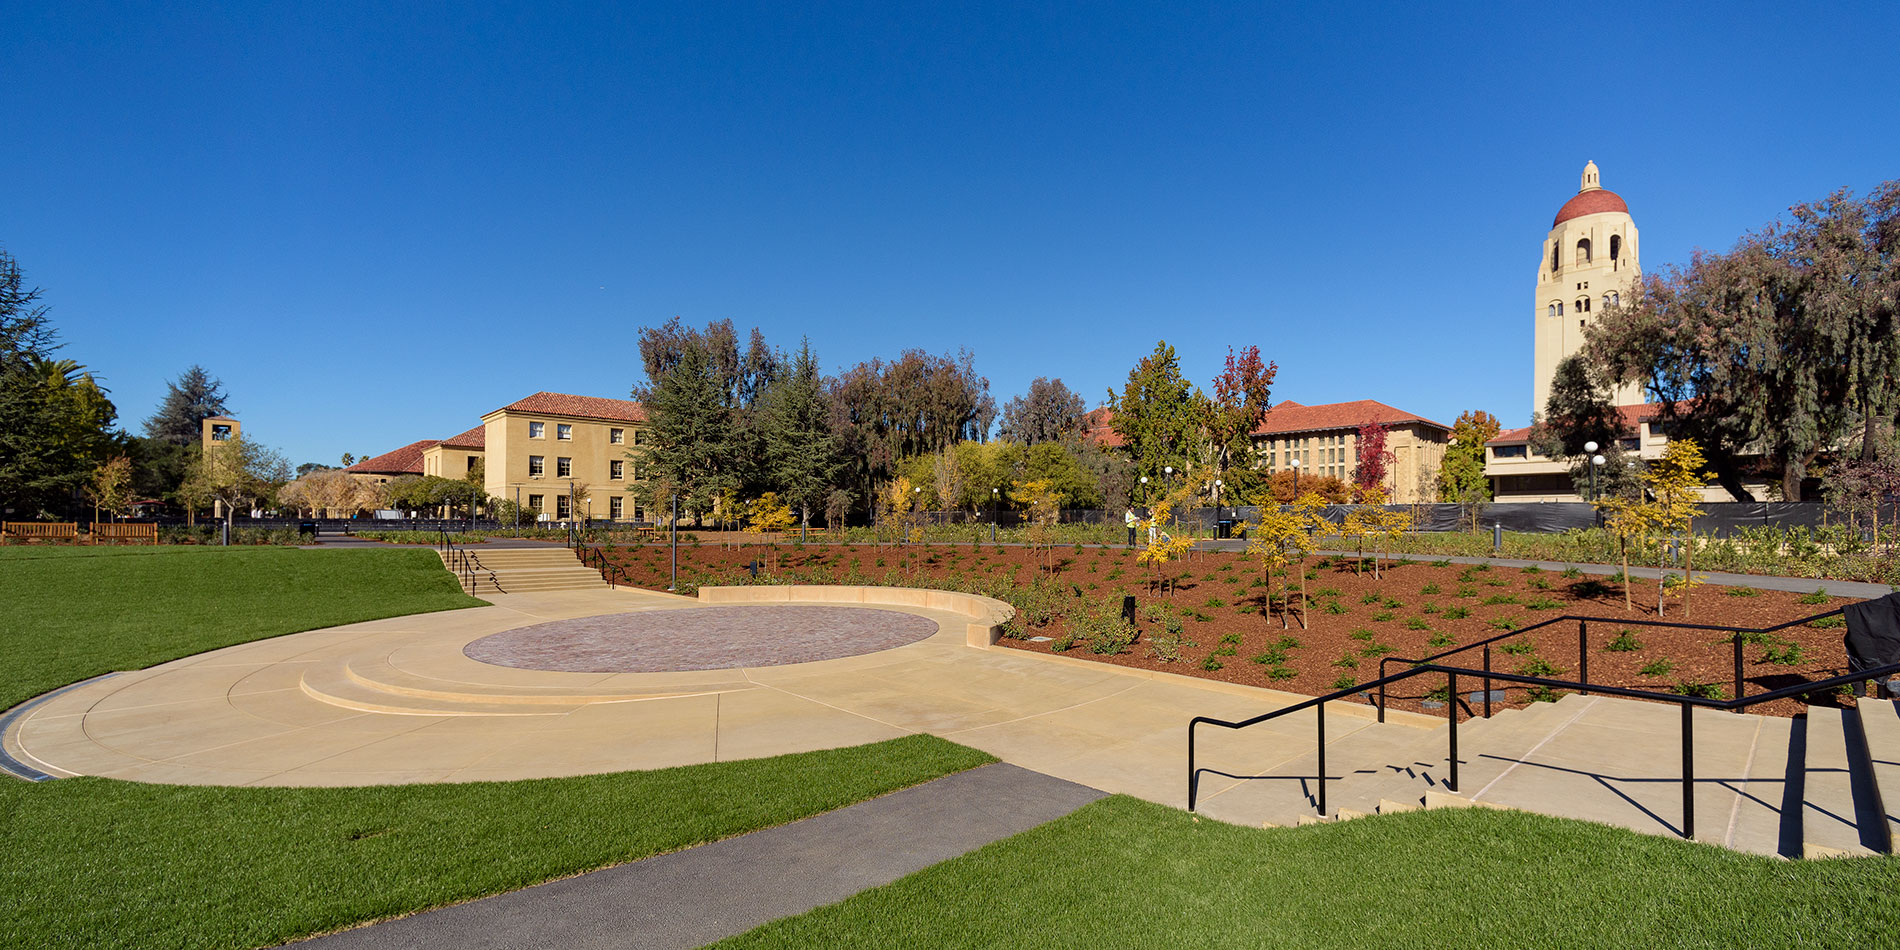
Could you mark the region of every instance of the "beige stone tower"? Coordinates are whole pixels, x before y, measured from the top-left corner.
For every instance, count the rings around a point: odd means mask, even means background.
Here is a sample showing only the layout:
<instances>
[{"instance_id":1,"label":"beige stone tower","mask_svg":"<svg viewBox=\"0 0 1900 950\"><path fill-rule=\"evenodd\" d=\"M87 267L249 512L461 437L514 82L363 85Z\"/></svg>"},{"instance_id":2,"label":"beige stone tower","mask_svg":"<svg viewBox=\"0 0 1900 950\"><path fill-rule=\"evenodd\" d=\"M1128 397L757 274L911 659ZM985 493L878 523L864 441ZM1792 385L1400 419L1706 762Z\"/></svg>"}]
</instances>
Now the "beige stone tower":
<instances>
[{"instance_id":1,"label":"beige stone tower","mask_svg":"<svg viewBox=\"0 0 1900 950\"><path fill-rule=\"evenodd\" d=\"M1590 161L1583 171L1580 191L1560 208L1544 243L1536 290L1534 348L1534 413L1543 414L1556 364L1583 347L1583 331L1605 307L1628 298L1639 274L1637 230L1622 197L1601 187L1597 165ZM1619 387L1614 397L1618 406L1642 402L1641 392L1634 387Z\"/></svg>"}]
</instances>

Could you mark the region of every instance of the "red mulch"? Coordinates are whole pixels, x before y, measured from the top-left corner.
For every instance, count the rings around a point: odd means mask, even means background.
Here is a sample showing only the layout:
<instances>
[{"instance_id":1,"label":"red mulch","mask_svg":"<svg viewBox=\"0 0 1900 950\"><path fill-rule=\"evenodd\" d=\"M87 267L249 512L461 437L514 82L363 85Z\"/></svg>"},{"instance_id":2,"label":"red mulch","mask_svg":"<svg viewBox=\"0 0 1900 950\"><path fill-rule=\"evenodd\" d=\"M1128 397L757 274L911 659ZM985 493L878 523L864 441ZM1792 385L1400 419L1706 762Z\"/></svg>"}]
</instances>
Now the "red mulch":
<instances>
[{"instance_id":1,"label":"red mulch","mask_svg":"<svg viewBox=\"0 0 1900 950\"><path fill-rule=\"evenodd\" d=\"M1391 647L1390 657L1420 658L1452 648L1427 644L1440 633L1462 646L1506 632L1490 622L1509 617L1522 626L1569 613L1603 619L1589 622L1589 682L1664 691L1685 683L1714 684L1726 699L1734 694L1731 638L1727 632L1620 626L1619 619L1655 620L1655 583L1638 579L1631 590L1634 609L1626 609L1621 586L1600 575L1576 576L1503 567L1435 566L1424 561L1385 566L1383 580L1354 572L1350 559L1308 559L1310 610L1303 630L1297 609L1289 619L1261 614L1265 591L1257 562L1238 554L1203 552L1180 566L1178 586L1170 595L1156 594L1131 550L1058 548L1056 577L1095 599L1126 593L1185 612L1185 635L1194 642L1176 662L1162 662L1143 641L1116 656L1098 655L1077 641L1067 656L1314 695L1330 692L1344 673L1363 683L1378 676L1377 646ZM1031 581L1039 571L1037 554L1023 547L822 545L766 547L705 545L679 548L681 579L707 587L745 576L747 562L778 556L778 572L794 577L810 569L859 572L879 580L953 574ZM1853 600L1831 597L1821 604L1800 603L1796 594L1699 585L1691 590L1687 607L1674 595L1667 600L1663 619L1715 626L1763 627L1828 611ZM1766 662L1775 644L1744 645L1745 691L1752 695L1845 672L1844 629L1796 626L1775 635L1800 649L1794 662ZM1539 659L1557 669L1554 678L1574 678L1578 670L1578 625L1565 623L1493 644L1492 668L1514 672ZM665 545L621 547L608 553L637 585L665 589L670 565ZM1393 708L1421 710L1426 691L1443 684L1443 678L1422 676L1399 683L1388 700ZM1273 679L1268 665L1252 660L1289 635L1299 641L1279 667L1293 672L1291 678ZM1787 699L1750 708L1751 712L1792 717L1805 711L1802 701ZM1641 647L1617 653L1604 648L1626 628ZM1006 648L1049 652L1052 643L1005 639ZM1474 649L1446 660L1477 669L1482 652ZM1029 634L1059 639L1065 633L1060 619ZM1509 706L1527 705L1525 689L1511 688ZM1511 655L1503 646L1529 641L1535 651ZM1848 697L1812 697L1816 703L1852 704ZM1475 692L1480 684L1460 677L1460 693ZM1658 661L1669 664L1667 672L1641 672ZM1464 608L1469 616L1447 620L1451 608ZM1156 626L1144 618L1139 622L1145 638ZM1484 603L1489 598L1515 598L1516 603ZM1428 629L1407 629L1414 617ZM1540 598L1554 606L1531 608ZM1239 644L1221 643L1237 633ZM1362 602L1376 593L1380 604ZM1349 656L1357 666L1338 665Z\"/></svg>"}]
</instances>

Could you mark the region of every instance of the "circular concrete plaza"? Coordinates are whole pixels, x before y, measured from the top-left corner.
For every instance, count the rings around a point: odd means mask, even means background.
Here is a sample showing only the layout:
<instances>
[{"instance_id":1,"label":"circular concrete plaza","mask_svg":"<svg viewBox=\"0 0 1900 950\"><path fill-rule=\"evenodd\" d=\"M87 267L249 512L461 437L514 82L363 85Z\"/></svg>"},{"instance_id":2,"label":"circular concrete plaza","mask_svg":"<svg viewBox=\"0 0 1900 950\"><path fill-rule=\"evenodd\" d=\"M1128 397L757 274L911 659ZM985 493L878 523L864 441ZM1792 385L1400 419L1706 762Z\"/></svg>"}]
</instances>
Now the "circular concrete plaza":
<instances>
[{"instance_id":1,"label":"circular concrete plaza","mask_svg":"<svg viewBox=\"0 0 1900 950\"><path fill-rule=\"evenodd\" d=\"M462 652L475 661L517 669L585 673L651 673L765 667L853 657L923 641L938 631L938 622L912 613L864 607L807 605L749 605L708 607L584 617L531 625L487 636L469 643Z\"/></svg>"}]
</instances>

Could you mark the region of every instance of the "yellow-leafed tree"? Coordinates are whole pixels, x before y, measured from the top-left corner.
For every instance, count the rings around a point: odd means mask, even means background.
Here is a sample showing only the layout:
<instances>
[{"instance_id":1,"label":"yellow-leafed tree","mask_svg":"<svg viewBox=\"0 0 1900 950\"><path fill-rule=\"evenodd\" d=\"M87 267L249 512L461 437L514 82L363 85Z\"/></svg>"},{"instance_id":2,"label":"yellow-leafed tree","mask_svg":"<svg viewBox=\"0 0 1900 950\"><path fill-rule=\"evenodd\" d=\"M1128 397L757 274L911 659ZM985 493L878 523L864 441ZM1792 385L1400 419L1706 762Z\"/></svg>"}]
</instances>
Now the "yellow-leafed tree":
<instances>
[{"instance_id":1,"label":"yellow-leafed tree","mask_svg":"<svg viewBox=\"0 0 1900 950\"><path fill-rule=\"evenodd\" d=\"M747 519L750 530L764 536L766 540L770 571L777 574L778 562L778 539L795 523L795 517L790 506L780 501L776 492L767 492L747 505Z\"/></svg>"}]
</instances>

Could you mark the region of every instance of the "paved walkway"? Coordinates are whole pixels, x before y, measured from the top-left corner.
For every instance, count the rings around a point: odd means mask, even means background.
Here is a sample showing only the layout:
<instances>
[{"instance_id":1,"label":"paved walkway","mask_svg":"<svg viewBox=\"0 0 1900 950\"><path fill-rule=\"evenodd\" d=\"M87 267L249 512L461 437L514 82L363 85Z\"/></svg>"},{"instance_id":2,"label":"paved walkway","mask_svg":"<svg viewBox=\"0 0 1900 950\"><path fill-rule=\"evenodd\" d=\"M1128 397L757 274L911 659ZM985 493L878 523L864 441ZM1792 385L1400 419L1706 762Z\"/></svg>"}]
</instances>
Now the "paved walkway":
<instances>
[{"instance_id":1,"label":"paved walkway","mask_svg":"<svg viewBox=\"0 0 1900 950\"><path fill-rule=\"evenodd\" d=\"M632 863L304 942L312 950L457 950L536 947L591 948L692 948L849 897L1067 814L1105 793L1003 763L968 771L800 821Z\"/></svg>"},{"instance_id":2,"label":"paved walkway","mask_svg":"<svg viewBox=\"0 0 1900 950\"><path fill-rule=\"evenodd\" d=\"M1186 724L1195 714L1241 719L1306 697L1047 654L966 646L967 615L923 608L887 606L940 626L924 640L880 652L814 662L677 672L585 673L518 669L478 662L463 653L468 644L493 634L558 619L701 608L699 599L625 589L491 595L492 606L379 620L248 643L84 684L36 705L1 738L13 757L53 775L89 774L137 781L229 785L354 785L518 779L654 768L841 747L926 732L989 752L1004 761L1099 789L1183 807ZM1310 723L1277 722L1245 731L1205 753L1204 765L1234 775L1253 775L1311 744ZM1330 718L1341 732L1371 721L1371 707L1341 703ZM1219 794L1225 780L1203 781L1203 796ZM1435 727L1437 720L1394 714L1394 719Z\"/></svg>"}]
</instances>

